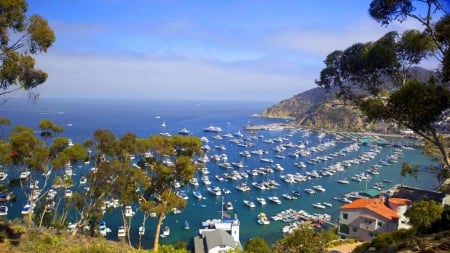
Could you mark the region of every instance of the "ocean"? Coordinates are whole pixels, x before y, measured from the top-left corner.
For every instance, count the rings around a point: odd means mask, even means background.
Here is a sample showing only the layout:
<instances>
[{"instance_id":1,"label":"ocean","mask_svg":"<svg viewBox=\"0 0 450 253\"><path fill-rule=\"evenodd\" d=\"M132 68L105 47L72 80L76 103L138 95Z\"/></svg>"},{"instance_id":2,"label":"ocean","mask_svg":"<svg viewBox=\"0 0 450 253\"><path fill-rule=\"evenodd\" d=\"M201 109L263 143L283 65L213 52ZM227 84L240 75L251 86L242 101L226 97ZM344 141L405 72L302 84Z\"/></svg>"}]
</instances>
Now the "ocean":
<instances>
[{"instance_id":1,"label":"ocean","mask_svg":"<svg viewBox=\"0 0 450 253\"><path fill-rule=\"evenodd\" d=\"M400 184L432 190L439 186L435 174L422 172L416 177L401 177L400 172L402 161L423 166L433 164L420 148L401 148L402 154L396 161L384 166L380 163L399 150L397 146L382 146L373 157L364 162L354 163L332 175L314 176L314 172L319 172L337 163L360 158L362 154L374 151L372 145L355 145L358 136L347 134L338 135L303 129L270 131L262 130L251 133L244 130L244 126L277 123L287 123L286 119L271 119L252 117L277 102L233 101L180 101L129 99L53 99L43 98L33 104L21 99L13 99L0 106L0 117L11 119L12 125L0 128L3 139L16 124L35 128L38 133L38 122L43 119L48 119L65 128L62 136L69 138L74 142L82 142L91 137L96 129L109 129L119 137L126 132L133 132L139 137L144 138L164 132L176 134L184 127L194 135L208 139L208 156L226 154L230 163L239 161L245 166L241 168L225 169L220 167L218 162L211 161L206 163L212 185L228 189L232 192L221 196L214 196L207 191L207 186L201 183L197 188L191 185L183 187L189 198L186 208L179 214L169 214L162 225L170 227L170 236L160 239L160 243L167 244L183 241L190 244L204 220L221 218L222 202L232 202L234 209L226 213L232 215L236 214L240 221L240 238L243 245L252 237L263 237L270 245L283 236L282 229L287 223L272 220L269 225L261 225L257 223L257 215L262 212L270 217L286 209L304 210L310 214L331 214L331 222L337 222L339 208L343 203L335 199L353 191L364 191L382 183L384 189ZM272 173L260 174L237 180L218 181L214 175L223 175L232 171L244 172L267 167L273 168L276 163L284 170L276 170ZM106 213L104 219L112 232L106 236L111 240L118 240L117 228L123 223L118 209L111 213ZM143 244L144 248L152 248L155 224L156 220L151 218L147 221ZM16 203L8 202L9 212L7 218L19 217L24 201L23 195L16 189L19 199ZM138 229L142 222L142 214L138 211L132 218L131 239L136 246L138 238ZM252 186L252 182L266 181L274 180L281 185L277 189L267 190L260 190ZM93 165L76 166L74 178L75 184L73 190L80 190L79 177L88 171ZM282 180L285 175L299 173L312 179L299 183L287 183ZM291 154L294 150L293 145L301 144L314 151L305 156L295 156ZM377 174L371 174L369 179L360 181L350 180L356 175L369 175L367 170L375 165L380 166ZM216 139L217 133L209 133L202 130L210 126L222 127L222 140ZM304 188L311 188L316 185L321 185L326 191L308 195ZM301 192L302 196L295 200L283 199L282 194L290 194L294 191ZM265 153L261 156L253 154L249 157L242 156L240 152L261 150ZM385 138L385 140L396 144L409 143L413 141L409 139L393 139ZM245 192L238 191L235 187L246 182L252 190ZM267 200L269 196L278 196L282 202L279 206ZM333 207L316 208L312 205L319 202L329 202ZM199 191L207 198L199 200L192 195L194 189ZM268 205L262 206L256 201L256 197L265 197ZM250 208L244 204L244 200L255 201L256 207ZM19 173L10 172L8 179L17 177ZM184 227L184 221L188 221L191 226L187 231ZM348 179L349 184L342 184L337 181ZM305 163L306 168L297 167L301 162ZM200 180L203 174L199 171L196 176ZM73 213L70 217L75 222L77 218ZM227 133L233 135L233 138L223 136ZM217 149L216 146L223 146L225 150ZM232 142L234 138L244 142ZM273 160L261 161L262 157ZM239 137L236 133L241 133L245 137ZM278 150L281 145L286 150ZM311 159L318 161L311 164Z\"/></svg>"}]
</instances>

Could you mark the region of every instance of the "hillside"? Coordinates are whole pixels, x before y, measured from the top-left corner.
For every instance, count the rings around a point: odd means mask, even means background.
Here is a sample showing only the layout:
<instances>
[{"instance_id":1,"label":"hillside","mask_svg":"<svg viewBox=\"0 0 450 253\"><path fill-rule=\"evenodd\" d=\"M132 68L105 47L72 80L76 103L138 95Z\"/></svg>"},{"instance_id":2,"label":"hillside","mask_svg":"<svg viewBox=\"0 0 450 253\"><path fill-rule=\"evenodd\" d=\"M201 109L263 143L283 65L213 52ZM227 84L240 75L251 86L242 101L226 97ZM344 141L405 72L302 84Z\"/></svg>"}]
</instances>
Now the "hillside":
<instances>
[{"instance_id":1,"label":"hillside","mask_svg":"<svg viewBox=\"0 0 450 253\"><path fill-rule=\"evenodd\" d=\"M337 90L331 90L328 92L321 88L317 87L296 95L291 98L282 101L277 104L270 107L263 111L261 116L271 118L294 118L299 126L314 128L320 128L332 130L356 131L369 130L379 130L384 129L385 125L374 125L368 124L360 111L356 108L348 104L341 100L337 99L335 95ZM424 81L428 79L434 72L418 67L410 69L410 75ZM383 88L392 89L392 83L385 83Z\"/></svg>"},{"instance_id":2,"label":"hillside","mask_svg":"<svg viewBox=\"0 0 450 253\"><path fill-rule=\"evenodd\" d=\"M338 99L335 98L335 91L327 92L321 88L314 88L312 89L297 95L289 99L284 100L277 104L265 110L262 114L263 117L276 118L280 118L291 117L296 119L296 123L301 126L313 128L320 128L338 130L344 130L359 131L368 126L363 117L360 111Z\"/></svg>"}]
</instances>

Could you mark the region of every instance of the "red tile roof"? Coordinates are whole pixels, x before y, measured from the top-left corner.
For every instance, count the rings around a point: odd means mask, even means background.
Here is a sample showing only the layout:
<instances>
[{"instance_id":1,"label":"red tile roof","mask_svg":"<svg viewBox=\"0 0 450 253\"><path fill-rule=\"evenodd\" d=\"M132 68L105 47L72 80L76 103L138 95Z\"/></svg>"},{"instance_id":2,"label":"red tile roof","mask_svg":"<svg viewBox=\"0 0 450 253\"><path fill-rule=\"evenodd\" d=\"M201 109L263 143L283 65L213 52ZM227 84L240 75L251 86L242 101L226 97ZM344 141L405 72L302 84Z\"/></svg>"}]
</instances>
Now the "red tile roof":
<instances>
[{"instance_id":1,"label":"red tile roof","mask_svg":"<svg viewBox=\"0 0 450 253\"><path fill-rule=\"evenodd\" d=\"M377 198L374 198L370 199L358 199L356 200L351 203L343 205L340 209L340 210L361 209L365 209L369 211L385 218L389 220L395 220L400 218L400 216L393 210L388 207L383 203L383 199Z\"/></svg>"}]
</instances>

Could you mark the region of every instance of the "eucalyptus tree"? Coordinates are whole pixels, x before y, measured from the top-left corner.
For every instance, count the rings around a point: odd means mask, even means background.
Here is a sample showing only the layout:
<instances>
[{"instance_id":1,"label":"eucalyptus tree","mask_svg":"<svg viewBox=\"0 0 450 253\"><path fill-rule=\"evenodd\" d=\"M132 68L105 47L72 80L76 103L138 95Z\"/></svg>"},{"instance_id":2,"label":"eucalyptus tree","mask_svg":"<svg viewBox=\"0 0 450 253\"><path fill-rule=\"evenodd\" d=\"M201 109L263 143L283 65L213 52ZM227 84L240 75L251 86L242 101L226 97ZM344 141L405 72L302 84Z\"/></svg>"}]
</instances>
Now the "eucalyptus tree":
<instances>
[{"instance_id":1,"label":"eucalyptus tree","mask_svg":"<svg viewBox=\"0 0 450 253\"><path fill-rule=\"evenodd\" d=\"M173 187L175 182L179 182L185 185L195 174L196 168L192 161L192 157L201 153L201 142L199 138L191 136L180 136L176 135L172 137L154 136L149 137L149 150L153 156L145 159L149 167L149 175L151 179L150 187L142 196L143 201L155 201L149 210L153 211L157 216L157 220L155 232L155 237L153 246L153 250L157 253L159 246L159 236L162 223L168 213L175 208L184 208L187 202L183 199L175 195Z\"/></svg>"},{"instance_id":2,"label":"eucalyptus tree","mask_svg":"<svg viewBox=\"0 0 450 253\"><path fill-rule=\"evenodd\" d=\"M324 61L326 66L320 73L320 79L316 80L316 84L329 90L336 86L339 95L343 98L351 101L372 121L384 120L412 130L434 148L438 158L442 164L442 168L436 172L444 178L449 177L450 164L445 137L441 133L440 123L445 122L450 104L450 93L444 83L450 80L448 69L450 65L449 56L450 34L450 18L445 6L436 0L415 1L409 0L395 0L391 1L373 0L370 6L369 12L372 17L383 25L387 25L394 21L403 21L408 18L412 18L420 22L424 27L424 31L408 30L399 35L396 31L389 32L375 42L357 43L344 50L337 50L329 54ZM440 64L438 71L421 77L414 72L412 66L419 66L423 61L431 58L436 59ZM411 166L403 164L404 171L411 170ZM437 22L432 21L434 16L441 16ZM413 4L422 5L426 8L416 8Z\"/></svg>"},{"instance_id":3,"label":"eucalyptus tree","mask_svg":"<svg viewBox=\"0 0 450 253\"><path fill-rule=\"evenodd\" d=\"M3 160L7 163L11 164L17 168L18 172L30 172L29 176L20 180L20 184L26 198L30 203L32 209L45 194L43 190L47 188L48 179L49 173L52 168L57 168L69 161L77 161L86 157L86 153L80 145L68 146L68 142L66 138L60 137L54 139L50 145L49 145L34 134L34 129L22 126L16 126L9 135L9 142L4 144L2 150ZM44 178L44 183L42 187L39 187L38 180L43 174ZM26 221L31 224L32 211L26 217ZM47 123L52 124L54 128L60 131L59 127L48 121ZM49 130L50 133L54 130Z\"/></svg>"},{"instance_id":4,"label":"eucalyptus tree","mask_svg":"<svg viewBox=\"0 0 450 253\"><path fill-rule=\"evenodd\" d=\"M47 52L55 40L55 35L45 19L38 15L29 15L28 10L28 6L25 0L8 0L6 1L0 1L0 11L1 15L0 22L0 86L1 90L0 95L6 95L21 89L29 92L30 97L37 98L37 94L31 93L32 89L45 82L48 74L41 70L35 68L35 61L32 55Z\"/></svg>"},{"instance_id":5,"label":"eucalyptus tree","mask_svg":"<svg viewBox=\"0 0 450 253\"><path fill-rule=\"evenodd\" d=\"M328 242L329 242L327 238L323 236L322 232L316 230L305 224L301 224L291 232L282 238L276 241L272 248L272 253L294 253L298 252L311 253L323 253L327 252L326 246Z\"/></svg>"}]
</instances>

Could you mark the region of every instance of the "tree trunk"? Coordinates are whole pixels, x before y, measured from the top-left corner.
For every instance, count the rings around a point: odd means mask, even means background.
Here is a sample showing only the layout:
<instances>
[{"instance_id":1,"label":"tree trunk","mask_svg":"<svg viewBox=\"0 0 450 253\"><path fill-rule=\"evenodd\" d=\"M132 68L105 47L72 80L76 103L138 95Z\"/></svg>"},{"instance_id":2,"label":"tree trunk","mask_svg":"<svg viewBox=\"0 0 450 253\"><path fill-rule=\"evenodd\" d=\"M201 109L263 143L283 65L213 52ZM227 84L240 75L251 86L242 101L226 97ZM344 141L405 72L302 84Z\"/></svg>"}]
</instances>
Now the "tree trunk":
<instances>
[{"instance_id":1,"label":"tree trunk","mask_svg":"<svg viewBox=\"0 0 450 253\"><path fill-rule=\"evenodd\" d=\"M153 250L154 252L158 252L159 244L160 229L163 221L165 217L165 214L160 214L158 218L158 221L156 227L154 243Z\"/></svg>"}]
</instances>

